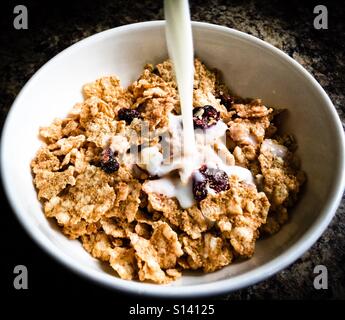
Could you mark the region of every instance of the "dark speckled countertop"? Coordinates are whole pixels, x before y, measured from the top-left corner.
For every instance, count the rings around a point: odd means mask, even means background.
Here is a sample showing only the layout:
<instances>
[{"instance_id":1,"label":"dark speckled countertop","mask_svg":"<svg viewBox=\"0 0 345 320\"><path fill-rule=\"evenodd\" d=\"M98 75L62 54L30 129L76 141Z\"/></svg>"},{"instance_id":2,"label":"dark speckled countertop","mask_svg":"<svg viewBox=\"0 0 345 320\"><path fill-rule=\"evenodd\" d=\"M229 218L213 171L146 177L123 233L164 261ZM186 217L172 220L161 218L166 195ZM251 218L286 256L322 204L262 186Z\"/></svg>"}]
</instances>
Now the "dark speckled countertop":
<instances>
[{"instance_id":1,"label":"dark speckled countertop","mask_svg":"<svg viewBox=\"0 0 345 320\"><path fill-rule=\"evenodd\" d=\"M163 18L162 1L71 1L68 5L35 1L26 2L29 14L29 29L20 31L13 28L13 9L15 4L0 4L0 123L2 125L14 99L22 87L37 69L59 52L79 40L98 32L121 25ZM190 6L193 20L213 23L238 29L260 38L283 50L310 71L330 96L344 125L345 121L345 11L342 2L318 1L327 6L329 14L329 30L317 30L313 28L313 8L317 3L304 2L295 0L285 1L223 1L219 0L207 1L193 1ZM345 298L345 198L342 202L332 222L317 243L294 264L265 281L245 289L218 298L222 299L264 299L268 298L295 299ZM95 294L110 292L78 277L54 261L38 247L32 241L20 227L7 203L6 198L0 189L1 212L5 217L5 228L2 228L1 237L8 238L4 250L5 271L0 274L5 278L6 289L12 296L17 294L12 286L14 265L23 264L27 266L30 274L30 295L39 295L39 292L55 292L69 288L68 291L80 294L86 290ZM313 286L313 268L320 263L328 268L329 285L328 290L315 290ZM48 287L42 279L49 279Z\"/></svg>"}]
</instances>

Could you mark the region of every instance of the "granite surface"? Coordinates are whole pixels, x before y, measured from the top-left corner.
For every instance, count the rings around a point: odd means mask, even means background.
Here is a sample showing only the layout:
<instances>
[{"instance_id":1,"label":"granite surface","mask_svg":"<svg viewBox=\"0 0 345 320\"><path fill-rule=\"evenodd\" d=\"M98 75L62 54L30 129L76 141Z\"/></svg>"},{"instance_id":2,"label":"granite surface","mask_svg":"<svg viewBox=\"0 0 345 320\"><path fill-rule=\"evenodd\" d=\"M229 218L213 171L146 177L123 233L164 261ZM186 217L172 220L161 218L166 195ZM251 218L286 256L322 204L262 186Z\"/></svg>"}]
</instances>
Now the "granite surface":
<instances>
[{"instance_id":1,"label":"granite surface","mask_svg":"<svg viewBox=\"0 0 345 320\"><path fill-rule=\"evenodd\" d=\"M35 1L27 2L29 17L29 29L20 31L13 28L13 4L0 4L0 121L1 127L12 102L22 87L38 68L60 51L80 40L95 33L121 25L142 21L163 19L162 1L71 1L68 5ZM192 20L209 22L238 29L258 37L283 50L309 70L325 89L333 102L344 125L345 121L345 46L344 7L338 2L320 1L328 7L329 17L329 30L314 30L313 25L315 3L292 0L288 1L223 1L219 0L207 1L193 1L191 4ZM345 198L342 202L332 222L317 243L294 264L267 280L253 286L218 298L223 299L264 299L268 298L295 299L345 298ZM4 250L5 271L0 275L5 277L8 292L15 294L11 288L13 266L21 263L27 265L31 275L29 294L34 295L44 290L51 292L69 288L69 292L80 293L91 288L94 294L100 294L108 291L80 278L55 262L32 242L16 221L1 189L1 212L5 217L5 231L0 235L12 240L15 233L15 240L7 241ZM313 269L318 263L328 267L329 286L328 290L315 290L313 286ZM43 281L49 277L49 287Z\"/></svg>"}]
</instances>

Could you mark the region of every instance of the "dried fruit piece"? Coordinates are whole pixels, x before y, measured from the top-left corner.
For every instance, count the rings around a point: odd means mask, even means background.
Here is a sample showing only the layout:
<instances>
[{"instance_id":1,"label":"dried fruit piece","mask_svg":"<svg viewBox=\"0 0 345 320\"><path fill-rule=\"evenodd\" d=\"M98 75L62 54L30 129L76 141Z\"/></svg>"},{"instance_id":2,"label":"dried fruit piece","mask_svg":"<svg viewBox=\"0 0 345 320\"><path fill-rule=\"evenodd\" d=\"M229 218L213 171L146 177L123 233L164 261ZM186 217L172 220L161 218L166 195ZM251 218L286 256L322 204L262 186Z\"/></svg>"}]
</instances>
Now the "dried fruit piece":
<instances>
[{"instance_id":1,"label":"dried fruit piece","mask_svg":"<svg viewBox=\"0 0 345 320\"><path fill-rule=\"evenodd\" d=\"M207 194L208 194L207 189L207 181L206 179L202 181L198 180L193 178L193 193L195 200L200 201L206 198Z\"/></svg>"},{"instance_id":2,"label":"dried fruit piece","mask_svg":"<svg viewBox=\"0 0 345 320\"><path fill-rule=\"evenodd\" d=\"M226 108L227 110L231 109L232 105L234 102L234 98L229 94L222 91L220 91L218 97L221 101L221 105L222 103Z\"/></svg>"},{"instance_id":3,"label":"dried fruit piece","mask_svg":"<svg viewBox=\"0 0 345 320\"><path fill-rule=\"evenodd\" d=\"M206 198L208 193L208 188L212 189L217 193L230 189L229 179L226 173L222 170L213 168L209 168L204 164L199 170L194 173L193 178L193 193L194 197L198 202Z\"/></svg>"},{"instance_id":4,"label":"dried fruit piece","mask_svg":"<svg viewBox=\"0 0 345 320\"><path fill-rule=\"evenodd\" d=\"M108 173L112 173L118 170L119 168L119 164L114 155L113 151L108 147L102 152L101 159L101 168L104 172Z\"/></svg>"},{"instance_id":5,"label":"dried fruit piece","mask_svg":"<svg viewBox=\"0 0 345 320\"><path fill-rule=\"evenodd\" d=\"M200 170L200 172L204 175L208 182L210 188L211 188L216 192L218 193L222 191L228 190L230 187L228 175L223 171L219 169L212 168L208 168L204 165Z\"/></svg>"},{"instance_id":6,"label":"dried fruit piece","mask_svg":"<svg viewBox=\"0 0 345 320\"><path fill-rule=\"evenodd\" d=\"M128 126L132 121L136 118L140 118L140 114L137 110L133 109L123 108L118 111L118 119L120 120L124 120Z\"/></svg>"},{"instance_id":7,"label":"dried fruit piece","mask_svg":"<svg viewBox=\"0 0 345 320\"><path fill-rule=\"evenodd\" d=\"M196 128L206 129L216 124L217 122L220 118L220 114L213 106L209 105L205 105L204 107L198 107L194 108L193 112L193 116L194 126Z\"/></svg>"}]
</instances>

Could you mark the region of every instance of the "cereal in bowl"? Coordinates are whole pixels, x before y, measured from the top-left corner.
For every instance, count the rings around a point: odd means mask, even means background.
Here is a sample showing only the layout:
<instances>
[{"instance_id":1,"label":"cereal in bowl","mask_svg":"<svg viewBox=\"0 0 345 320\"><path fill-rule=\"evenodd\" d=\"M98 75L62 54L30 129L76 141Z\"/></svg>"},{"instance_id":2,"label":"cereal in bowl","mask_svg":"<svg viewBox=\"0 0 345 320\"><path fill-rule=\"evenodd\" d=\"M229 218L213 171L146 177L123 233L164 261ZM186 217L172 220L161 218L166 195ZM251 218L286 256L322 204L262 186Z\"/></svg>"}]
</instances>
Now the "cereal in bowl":
<instances>
[{"instance_id":1,"label":"cereal in bowl","mask_svg":"<svg viewBox=\"0 0 345 320\"><path fill-rule=\"evenodd\" d=\"M179 278L184 270L200 270L211 273L241 257L248 258L254 254L256 241L261 234L276 233L288 219L290 209L296 201L305 177L294 154L297 144L292 136L278 133L280 115L285 111L266 107L260 99L244 99L234 96L222 82L217 71L209 69L196 58L193 97L193 120L195 132L196 152L191 162L192 170L191 175L185 176L181 139L182 133L182 120L178 92L170 60L154 66L146 65L140 77L127 88L123 88L116 76L104 77L84 86L84 101L76 104L66 118L54 120L50 126L41 128L39 133L44 142L31 163L34 183L46 217L55 219L65 235L71 239L79 239L85 248L93 257L109 264L121 278L165 284Z\"/></svg>"}]
</instances>

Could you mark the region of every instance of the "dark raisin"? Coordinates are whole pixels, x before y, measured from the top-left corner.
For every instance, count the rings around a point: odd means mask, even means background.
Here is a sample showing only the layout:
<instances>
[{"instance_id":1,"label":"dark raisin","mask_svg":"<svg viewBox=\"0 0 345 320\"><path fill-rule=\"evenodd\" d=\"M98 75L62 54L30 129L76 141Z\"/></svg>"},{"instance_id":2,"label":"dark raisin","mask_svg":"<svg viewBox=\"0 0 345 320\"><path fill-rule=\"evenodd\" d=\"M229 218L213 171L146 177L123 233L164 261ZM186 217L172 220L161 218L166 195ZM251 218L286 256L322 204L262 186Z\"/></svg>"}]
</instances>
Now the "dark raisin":
<instances>
[{"instance_id":1,"label":"dark raisin","mask_svg":"<svg viewBox=\"0 0 345 320\"><path fill-rule=\"evenodd\" d=\"M119 120L123 120L125 121L127 125L131 124L132 120L136 118L140 118L140 114L137 110L133 109L123 108L118 111L118 118Z\"/></svg>"},{"instance_id":2,"label":"dark raisin","mask_svg":"<svg viewBox=\"0 0 345 320\"><path fill-rule=\"evenodd\" d=\"M230 187L228 176L225 172L219 169L209 168L205 165L204 165L198 170L200 174L193 174L193 193L194 197L197 201L201 201L206 197L208 193L207 188L208 187L212 189L217 193L224 191L229 189Z\"/></svg>"},{"instance_id":3,"label":"dark raisin","mask_svg":"<svg viewBox=\"0 0 345 320\"><path fill-rule=\"evenodd\" d=\"M102 152L100 164L102 170L107 173L112 173L118 170L119 168L119 164L115 157L113 151L109 148L107 148Z\"/></svg>"},{"instance_id":4,"label":"dark raisin","mask_svg":"<svg viewBox=\"0 0 345 320\"><path fill-rule=\"evenodd\" d=\"M231 109L233 102L234 104L234 99L230 94L226 93L225 93L221 91L220 93L219 91L219 95L220 96L216 97L220 99L222 104L227 108L227 110Z\"/></svg>"},{"instance_id":5,"label":"dark raisin","mask_svg":"<svg viewBox=\"0 0 345 320\"><path fill-rule=\"evenodd\" d=\"M212 106L208 105L206 105L202 107L197 107L193 109L193 115L194 127L197 128L206 129L216 124L220 117L220 113Z\"/></svg>"},{"instance_id":6,"label":"dark raisin","mask_svg":"<svg viewBox=\"0 0 345 320\"><path fill-rule=\"evenodd\" d=\"M194 178L193 179L193 193L195 200L200 201L206 198L207 194L208 194L207 189L207 180L201 180L201 181Z\"/></svg>"},{"instance_id":7,"label":"dark raisin","mask_svg":"<svg viewBox=\"0 0 345 320\"><path fill-rule=\"evenodd\" d=\"M202 174L205 176L208 182L210 188L211 188L217 193L221 192L222 191L228 190L230 187L228 175L223 171L219 169L209 168L207 168Z\"/></svg>"}]
</instances>

